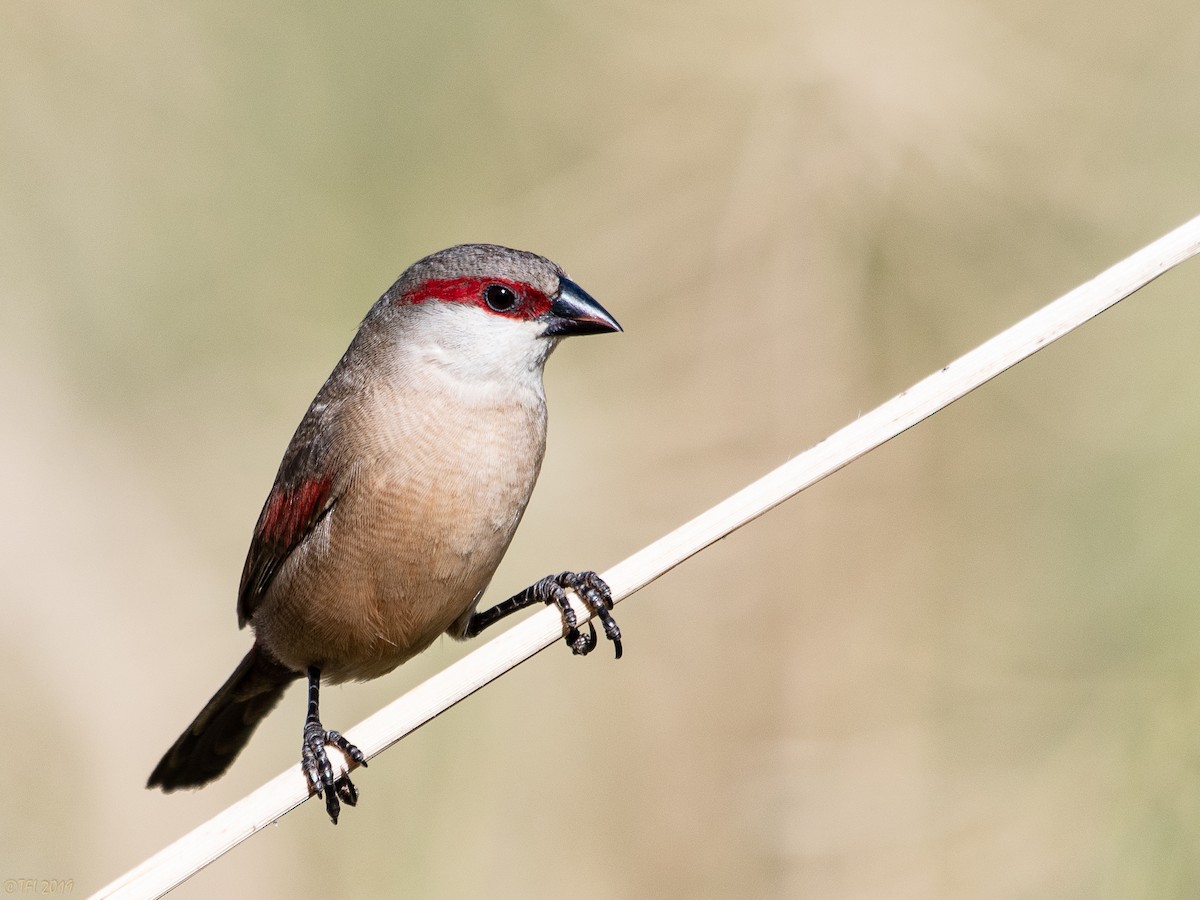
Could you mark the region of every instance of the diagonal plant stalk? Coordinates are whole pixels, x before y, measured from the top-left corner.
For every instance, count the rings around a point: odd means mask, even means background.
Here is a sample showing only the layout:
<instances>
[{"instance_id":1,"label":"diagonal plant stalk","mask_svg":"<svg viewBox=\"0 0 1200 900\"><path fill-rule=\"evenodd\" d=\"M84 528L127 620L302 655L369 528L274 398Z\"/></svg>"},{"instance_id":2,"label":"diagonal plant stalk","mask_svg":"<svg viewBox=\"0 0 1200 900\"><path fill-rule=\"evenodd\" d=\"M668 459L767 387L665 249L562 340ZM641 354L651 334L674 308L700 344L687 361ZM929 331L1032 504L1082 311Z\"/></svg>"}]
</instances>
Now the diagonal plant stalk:
<instances>
[{"instance_id":1,"label":"diagonal plant stalk","mask_svg":"<svg viewBox=\"0 0 1200 900\"><path fill-rule=\"evenodd\" d=\"M716 541L928 417L1110 307L1200 251L1200 219L1196 217L999 334L715 506L603 573L617 603ZM547 608L534 614L408 692L349 731L346 736L371 759L441 713L563 637L558 608ZM148 898L161 896L219 857L304 802L309 796L308 782L297 764L96 893L96 898ZM338 752L329 755L340 775L346 764ZM589 612L576 599L572 600L581 624Z\"/></svg>"}]
</instances>

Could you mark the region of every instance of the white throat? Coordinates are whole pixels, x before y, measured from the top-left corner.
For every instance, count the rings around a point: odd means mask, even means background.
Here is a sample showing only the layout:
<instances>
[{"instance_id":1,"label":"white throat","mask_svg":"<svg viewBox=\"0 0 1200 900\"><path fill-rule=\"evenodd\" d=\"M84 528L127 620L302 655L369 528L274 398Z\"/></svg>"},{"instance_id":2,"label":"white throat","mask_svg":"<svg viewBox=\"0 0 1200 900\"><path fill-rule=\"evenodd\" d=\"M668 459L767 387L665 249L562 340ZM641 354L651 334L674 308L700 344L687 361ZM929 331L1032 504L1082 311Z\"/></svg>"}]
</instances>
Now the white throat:
<instances>
[{"instance_id":1,"label":"white throat","mask_svg":"<svg viewBox=\"0 0 1200 900\"><path fill-rule=\"evenodd\" d=\"M398 362L403 369L411 366L419 369L423 377L442 380L446 386L464 392L463 401L486 403L520 398L545 403L542 375L546 360L556 345L557 339L539 337L542 326L540 322L509 319L466 304L430 303L409 311L402 341L397 342Z\"/></svg>"}]
</instances>

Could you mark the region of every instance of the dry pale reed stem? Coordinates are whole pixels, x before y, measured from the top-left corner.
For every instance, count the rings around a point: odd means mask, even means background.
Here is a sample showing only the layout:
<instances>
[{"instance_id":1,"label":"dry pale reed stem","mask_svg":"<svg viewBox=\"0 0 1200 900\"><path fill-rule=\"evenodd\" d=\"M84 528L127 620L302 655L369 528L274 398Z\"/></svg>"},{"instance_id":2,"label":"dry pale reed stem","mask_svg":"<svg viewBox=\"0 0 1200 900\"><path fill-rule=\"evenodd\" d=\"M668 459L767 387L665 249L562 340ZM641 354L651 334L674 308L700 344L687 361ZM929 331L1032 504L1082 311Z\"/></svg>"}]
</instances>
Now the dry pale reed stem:
<instances>
[{"instance_id":1,"label":"dry pale reed stem","mask_svg":"<svg viewBox=\"0 0 1200 900\"><path fill-rule=\"evenodd\" d=\"M890 439L1107 309L1200 250L1200 221L1197 217L998 335L881 406L603 574L618 602L717 540ZM370 759L470 694L563 637L559 611L549 607L533 615L418 686L354 728L347 735ZM247 838L299 805L309 796L306 780L297 764L100 891L96 897L144 898L160 896ZM588 614L576 600L580 622Z\"/></svg>"}]
</instances>

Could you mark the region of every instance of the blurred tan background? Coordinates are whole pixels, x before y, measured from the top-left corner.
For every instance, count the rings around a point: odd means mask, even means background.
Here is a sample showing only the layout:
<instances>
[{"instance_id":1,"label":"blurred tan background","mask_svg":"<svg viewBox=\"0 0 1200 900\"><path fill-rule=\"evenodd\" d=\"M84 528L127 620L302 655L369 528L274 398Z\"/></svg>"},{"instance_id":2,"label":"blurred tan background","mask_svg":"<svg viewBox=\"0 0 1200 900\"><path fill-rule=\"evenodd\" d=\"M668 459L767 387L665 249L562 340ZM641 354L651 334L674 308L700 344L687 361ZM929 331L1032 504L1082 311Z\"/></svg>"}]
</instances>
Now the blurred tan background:
<instances>
[{"instance_id":1,"label":"blurred tan background","mask_svg":"<svg viewBox=\"0 0 1200 900\"><path fill-rule=\"evenodd\" d=\"M0 878L74 878L76 896L105 884L297 760L304 697L297 686L224 779L201 792L166 796L142 788L152 765L239 660L251 638L235 628L234 597L249 533L292 429L373 300L417 257L454 242L496 241L551 255L624 323L626 335L566 343L549 365L550 454L526 522L492 589L496 600L564 566L603 569L1197 212L1200 10L1181 0L1139 6L948 0L748 3L261 4L131 1L0 4L0 492L0 675L7 769L0 820ZM335 830L310 803L197 876L177 896L1056 898L1194 897L1200 892L1200 471L1196 450L1200 268L1191 263L954 407L705 553L619 607L627 659L547 652L388 752L358 778L364 800ZM382 681L325 691L325 721L345 729L466 650L449 640Z\"/></svg>"}]
</instances>

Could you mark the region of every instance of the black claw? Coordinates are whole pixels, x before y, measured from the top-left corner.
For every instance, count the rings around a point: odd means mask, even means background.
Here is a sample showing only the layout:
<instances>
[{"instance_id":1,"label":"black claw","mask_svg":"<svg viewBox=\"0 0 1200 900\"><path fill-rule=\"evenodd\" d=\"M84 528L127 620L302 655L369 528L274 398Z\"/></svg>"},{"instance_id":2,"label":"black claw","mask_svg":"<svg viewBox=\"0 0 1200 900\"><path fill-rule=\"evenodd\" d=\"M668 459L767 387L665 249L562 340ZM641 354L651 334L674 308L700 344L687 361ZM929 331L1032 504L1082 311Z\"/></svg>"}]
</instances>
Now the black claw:
<instances>
[{"instance_id":1,"label":"black claw","mask_svg":"<svg viewBox=\"0 0 1200 900\"><path fill-rule=\"evenodd\" d=\"M340 803L335 791L330 790L326 793L325 800L327 813L333 825L337 826L341 808Z\"/></svg>"},{"instance_id":2,"label":"black claw","mask_svg":"<svg viewBox=\"0 0 1200 900\"><path fill-rule=\"evenodd\" d=\"M565 641L576 655L587 655L597 646L597 636L594 626L588 621L589 634L585 637L578 629L576 616L565 593L567 589L573 589L600 622L607 639L613 642L616 658L621 658L623 651L620 630L610 612L613 606L611 592L607 584L593 570L580 573L566 572L548 577L534 586L540 598L548 605L553 604L559 607L563 620Z\"/></svg>"},{"instance_id":3,"label":"black claw","mask_svg":"<svg viewBox=\"0 0 1200 900\"><path fill-rule=\"evenodd\" d=\"M583 638L577 627L570 627L565 628L564 641L573 648L581 642Z\"/></svg>"},{"instance_id":4,"label":"black claw","mask_svg":"<svg viewBox=\"0 0 1200 900\"><path fill-rule=\"evenodd\" d=\"M576 629L574 641L568 635L567 639L575 655L586 655L594 649L597 643L597 636L595 628L590 621L587 624L590 633L585 637Z\"/></svg>"},{"instance_id":5,"label":"black claw","mask_svg":"<svg viewBox=\"0 0 1200 900\"><path fill-rule=\"evenodd\" d=\"M348 776L344 776L335 783L334 788L340 800L348 806L353 807L357 805L359 795L357 789Z\"/></svg>"},{"instance_id":6,"label":"black claw","mask_svg":"<svg viewBox=\"0 0 1200 900\"><path fill-rule=\"evenodd\" d=\"M340 733L332 730L331 730L325 733L325 743L334 745L356 764L362 767L367 767L367 762L364 755L360 749L350 742Z\"/></svg>"},{"instance_id":7,"label":"black claw","mask_svg":"<svg viewBox=\"0 0 1200 900\"><path fill-rule=\"evenodd\" d=\"M606 636L614 645L615 658L620 659L623 654L623 649L620 630L610 612L613 606L611 591L607 584L594 572L583 572L576 577L576 583L572 585L588 607L600 621Z\"/></svg>"},{"instance_id":8,"label":"black claw","mask_svg":"<svg viewBox=\"0 0 1200 900\"><path fill-rule=\"evenodd\" d=\"M599 620L607 639L613 643L616 657L620 659L623 653L621 632L610 612L613 606L611 589L593 570L579 573L565 572L548 576L516 595L486 610L472 615L464 630L465 636L474 636L506 617L539 602L557 607L561 615L564 640L576 655L587 655L597 644L595 629L589 620L593 617ZM577 616L566 595L568 589L575 590L591 613L588 623L589 632L586 636L581 633Z\"/></svg>"},{"instance_id":9,"label":"black claw","mask_svg":"<svg viewBox=\"0 0 1200 900\"><path fill-rule=\"evenodd\" d=\"M326 747L332 745L343 751L349 758L360 764L365 764L362 752L337 732L325 731L317 720L306 721L302 751L302 765L311 789L316 795L324 798L327 813L333 824L337 824L342 802L349 806L356 806L359 794L347 774L335 780L332 766L329 760Z\"/></svg>"},{"instance_id":10,"label":"black claw","mask_svg":"<svg viewBox=\"0 0 1200 900\"><path fill-rule=\"evenodd\" d=\"M324 798L326 811L332 823L337 824L342 804L352 807L356 805L359 795L347 773L335 780L332 766L328 757L327 748L330 744L342 751L352 765L367 766L365 754L337 731L325 730L319 720L318 699L320 671L314 667L309 669L309 712L304 726L302 748L302 767L312 792Z\"/></svg>"},{"instance_id":11,"label":"black claw","mask_svg":"<svg viewBox=\"0 0 1200 900\"><path fill-rule=\"evenodd\" d=\"M359 794L348 774L335 779L326 748L331 745L344 752L349 759L364 767L366 763L363 753L336 731L324 731L318 720L310 720L306 723L302 759L302 764L311 788L316 795L324 798L327 813L333 824L337 824L342 802L351 807L356 806Z\"/></svg>"}]
</instances>

